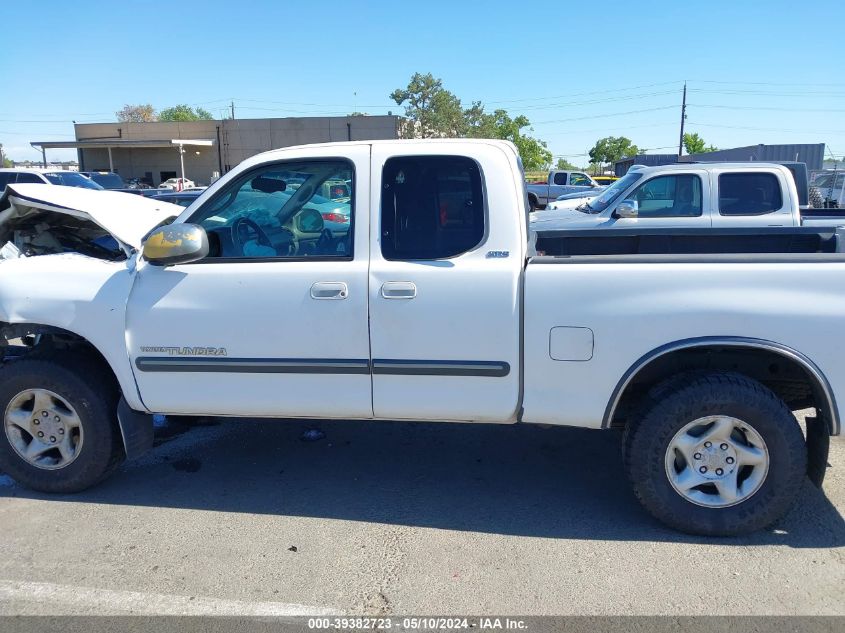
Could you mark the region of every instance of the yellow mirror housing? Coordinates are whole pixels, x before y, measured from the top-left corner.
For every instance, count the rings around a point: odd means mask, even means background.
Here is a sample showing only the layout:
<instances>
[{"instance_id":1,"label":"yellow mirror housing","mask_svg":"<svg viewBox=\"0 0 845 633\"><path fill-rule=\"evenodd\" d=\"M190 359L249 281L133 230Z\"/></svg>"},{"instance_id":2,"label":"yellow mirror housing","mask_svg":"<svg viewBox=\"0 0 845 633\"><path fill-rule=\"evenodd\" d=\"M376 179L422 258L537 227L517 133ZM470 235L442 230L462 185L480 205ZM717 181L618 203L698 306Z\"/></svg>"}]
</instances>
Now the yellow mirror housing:
<instances>
[{"instance_id":1,"label":"yellow mirror housing","mask_svg":"<svg viewBox=\"0 0 845 633\"><path fill-rule=\"evenodd\" d=\"M192 224L173 224L156 229L148 236L143 245L142 258L155 265L170 265L188 263L200 260L207 256L209 251L208 236L202 227Z\"/></svg>"}]
</instances>

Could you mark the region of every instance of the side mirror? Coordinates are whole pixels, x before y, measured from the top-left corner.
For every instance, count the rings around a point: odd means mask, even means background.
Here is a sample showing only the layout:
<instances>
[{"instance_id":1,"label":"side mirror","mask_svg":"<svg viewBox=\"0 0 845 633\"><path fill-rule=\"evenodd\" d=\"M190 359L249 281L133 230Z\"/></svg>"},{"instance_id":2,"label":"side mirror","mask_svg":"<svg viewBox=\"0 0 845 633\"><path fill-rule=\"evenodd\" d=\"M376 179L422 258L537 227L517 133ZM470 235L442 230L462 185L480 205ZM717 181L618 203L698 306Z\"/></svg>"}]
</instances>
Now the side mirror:
<instances>
[{"instance_id":1,"label":"side mirror","mask_svg":"<svg viewBox=\"0 0 845 633\"><path fill-rule=\"evenodd\" d=\"M638 217L638 201L631 199L626 199L619 204L616 210L616 215L621 218L634 218Z\"/></svg>"},{"instance_id":2,"label":"side mirror","mask_svg":"<svg viewBox=\"0 0 845 633\"><path fill-rule=\"evenodd\" d=\"M155 229L144 242L141 256L152 264L163 266L188 263L200 260L206 257L209 252L208 236L202 227L192 224L173 224Z\"/></svg>"}]
</instances>

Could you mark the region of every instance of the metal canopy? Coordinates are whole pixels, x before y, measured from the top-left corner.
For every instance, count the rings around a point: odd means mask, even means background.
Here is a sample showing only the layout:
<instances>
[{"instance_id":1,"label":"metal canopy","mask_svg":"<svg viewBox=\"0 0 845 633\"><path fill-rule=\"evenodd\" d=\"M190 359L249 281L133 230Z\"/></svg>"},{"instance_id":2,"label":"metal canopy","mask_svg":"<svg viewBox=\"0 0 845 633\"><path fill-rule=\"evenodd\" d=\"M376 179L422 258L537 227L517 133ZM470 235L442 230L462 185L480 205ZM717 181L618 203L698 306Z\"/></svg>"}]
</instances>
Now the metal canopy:
<instances>
[{"instance_id":1,"label":"metal canopy","mask_svg":"<svg viewBox=\"0 0 845 633\"><path fill-rule=\"evenodd\" d=\"M44 166L46 167L46 149L106 149L108 153L110 171L114 171L114 164L112 150L121 148L128 149L170 148L174 147L179 151L182 174L184 179L184 164L183 155L185 146L202 146L206 147L214 145L214 139L177 139L155 140L133 140L117 137L113 138L67 141L59 141L31 142L30 145L34 148L40 149Z\"/></svg>"},{"instance_id":2,"label":"metal canopy","mask_svg":"<svg viewBox=\"0 0 845 633\"><path fill-rule=\"evenodd\" d=\"M176 145L193 146L211 146L216 142L212 139L178 139L144 140L133 140L117 138L113 139L80 140L72 141L54 141L30 142L31 146L43 149L92 149L123 148L168 148Z\"/></svg>"}]
</instances>

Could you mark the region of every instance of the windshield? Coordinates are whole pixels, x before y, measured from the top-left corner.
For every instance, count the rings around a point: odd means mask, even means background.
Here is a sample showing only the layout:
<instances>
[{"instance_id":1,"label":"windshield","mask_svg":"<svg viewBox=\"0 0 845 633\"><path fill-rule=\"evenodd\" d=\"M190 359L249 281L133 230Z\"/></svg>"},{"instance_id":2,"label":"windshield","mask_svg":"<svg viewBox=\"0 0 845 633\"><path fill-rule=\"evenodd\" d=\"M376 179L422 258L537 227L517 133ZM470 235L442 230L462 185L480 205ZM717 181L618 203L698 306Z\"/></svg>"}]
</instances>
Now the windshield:
<instances>
[{"instance_id":1,"label":"windshield","mask_svg":"<svg viewBox=\"0 0 845 633\"><path fill-rule=\"evenodd\" d=\"M82 175L76 172L48 172L43 174L51 184L58 185L77 187L99 190L103 190L103 187Z\"/></svg>"},{"instance_id":2,"label":"windshield","mask_svg":"<svg viewBox=\"0 0 845 633\"><path fill-rule=\"evenodd\" d=\"M590 213L599 213L603 211L618 198L621 194L642 177L642 172L630 172L603 190L600 195L585 203L583 211Z\"/></svg>"},{"instance_id":3,"label":"windshield","mask_svg":"<svg viewBox=\"0 0 845 633\"><path fill-rule=\"evenodd\" d=\"M105 189L121 189L126 187L122 179L118 174L112 173L92 173L90 176L91 179Z\"/></svg>"},{"instance_id":4,"label":"windshield","mask_svg":"<svg viewBox=\"0 0 845 633\"><path fill-rule=\"evenodd\" d=\"M822 188L828 187L841 188L843 187L843 181L845 181L845 173L836 174L830 173L817 176L813 182L813 185ZM834 175L837 175L834 185Z\"/></svg>"}]
</instances>

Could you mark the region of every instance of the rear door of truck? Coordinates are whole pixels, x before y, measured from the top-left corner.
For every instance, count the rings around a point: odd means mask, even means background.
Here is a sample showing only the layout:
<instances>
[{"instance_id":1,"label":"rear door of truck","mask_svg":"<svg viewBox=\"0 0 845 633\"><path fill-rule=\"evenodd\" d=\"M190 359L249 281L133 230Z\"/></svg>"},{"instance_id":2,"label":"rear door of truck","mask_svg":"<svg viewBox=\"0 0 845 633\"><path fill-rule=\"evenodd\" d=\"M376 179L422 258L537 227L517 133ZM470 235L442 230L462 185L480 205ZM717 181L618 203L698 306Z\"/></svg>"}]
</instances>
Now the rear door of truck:
<instances>
[{"instance_id":1,"label":"rear door of truck","mask_svg":"<svg viewBox=\"0 0 845 633\"><path fill-rule=\"evenodd\" d=\"M406 145L374 144L372 156L372 206L369 286L370 338L373 375L373 409L376 417L457 420L506 421L516 419L520 390L520 297L521 253L525 230L520 229L520 214L511 207L521 204L512 175L516 172L515 156L509 156L502 147L482 143L444 142Z\"/></svg>"},{"instance_id":2,"label":"rear door of truck","mask_svg":"<svg viewBox=\"0 0 845 633\"><path fill-rule=\"evenodd\" d=\"M796 225L796 219L801 217L795 207L797 200L792 200L790 193L791 176L776 169L750 167L739 171L736 167L712 170L710 174L711 182L711 204L713 209L712 220L714 228L735 228L755 226L787 227Z\"/></svg>"}]
</instances>

